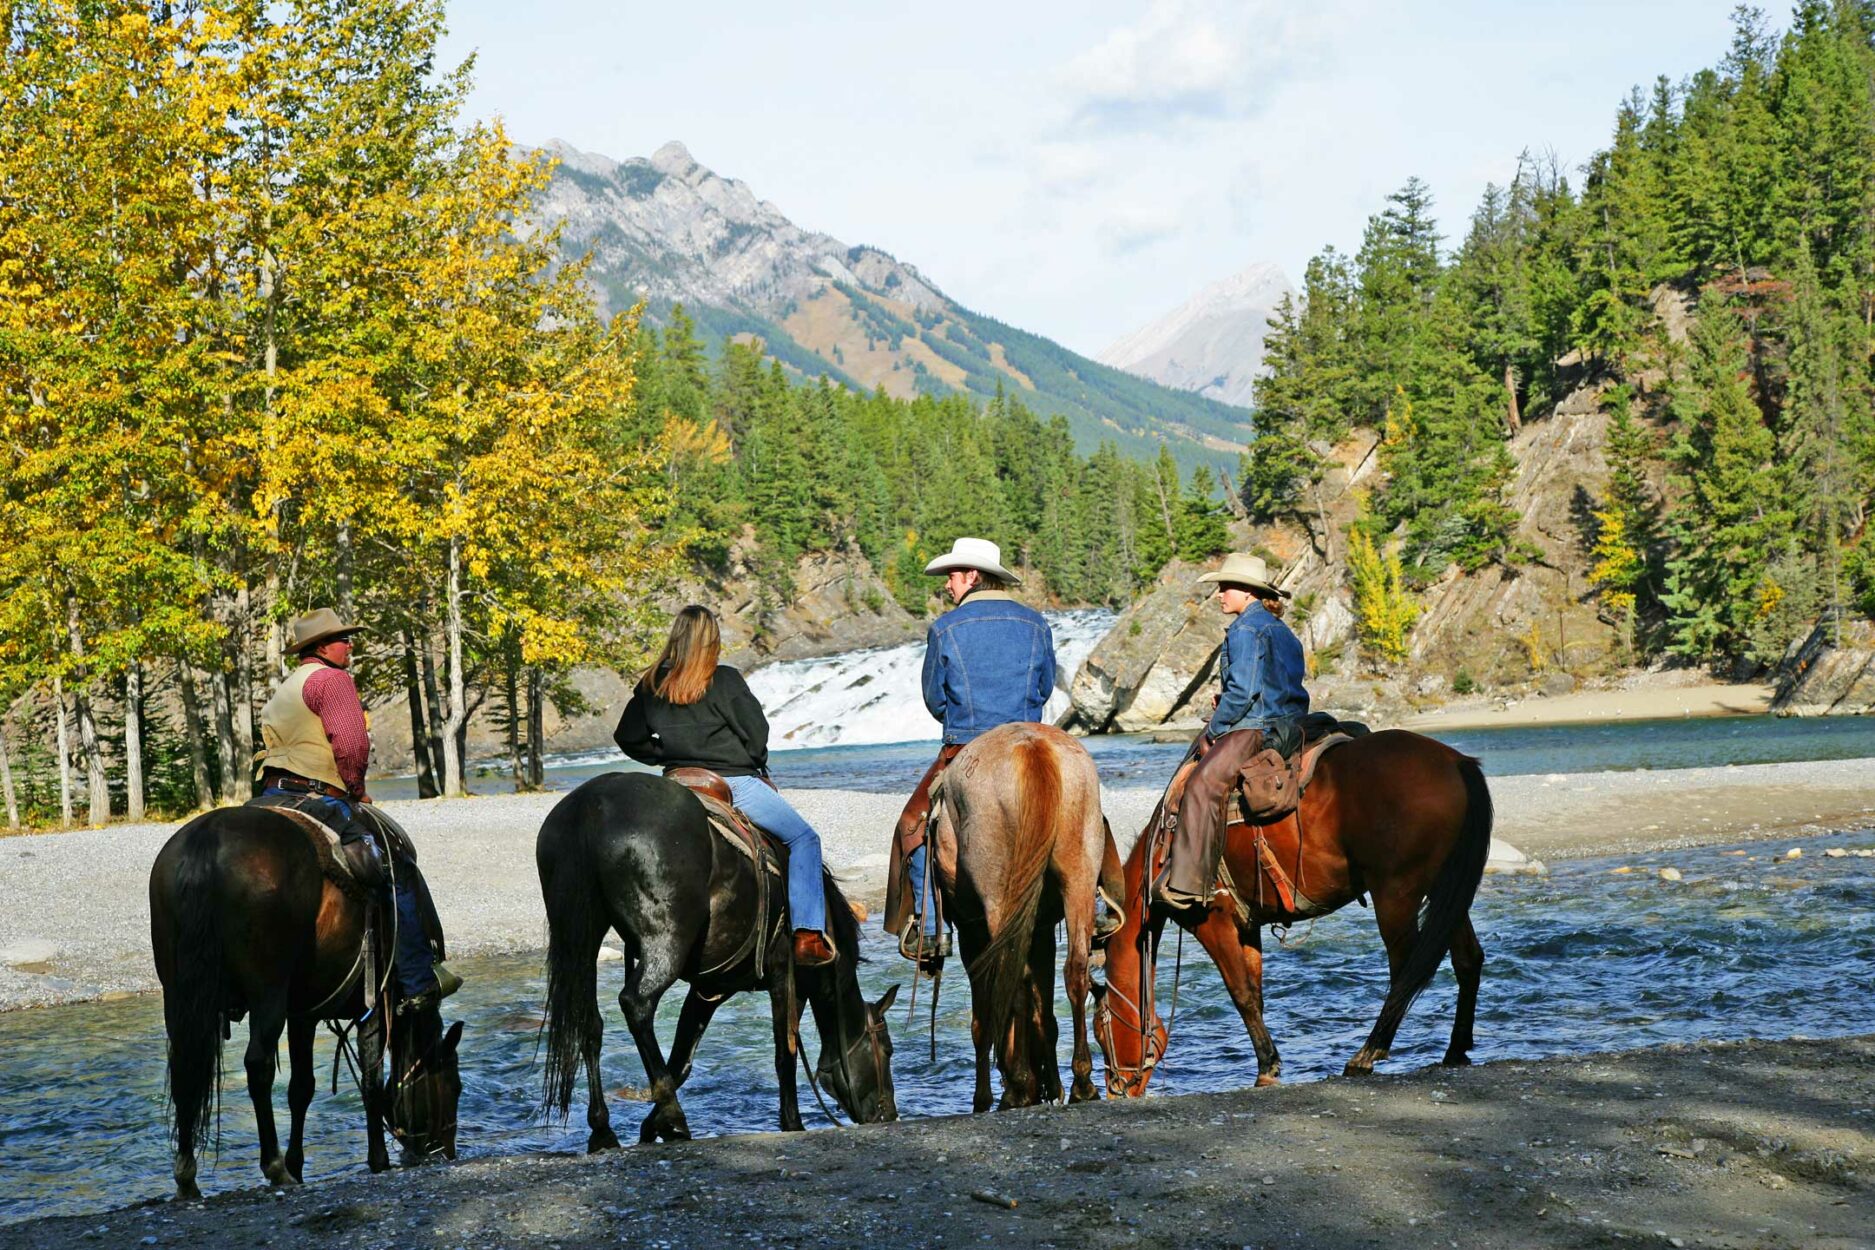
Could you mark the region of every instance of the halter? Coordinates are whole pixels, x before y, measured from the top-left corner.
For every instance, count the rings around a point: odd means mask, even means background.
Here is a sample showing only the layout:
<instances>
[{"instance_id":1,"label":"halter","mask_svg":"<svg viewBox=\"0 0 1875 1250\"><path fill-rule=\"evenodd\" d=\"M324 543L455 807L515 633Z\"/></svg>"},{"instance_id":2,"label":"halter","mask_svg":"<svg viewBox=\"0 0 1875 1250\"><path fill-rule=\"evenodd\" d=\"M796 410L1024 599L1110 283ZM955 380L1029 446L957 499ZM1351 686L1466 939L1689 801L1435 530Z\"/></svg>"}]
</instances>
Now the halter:
<instances>
[{"instance_id":1,"label":"halter","mask_svg":"<svg viewBox=\"0 0 1875 1250\"><path fill-rule=\"evenodd\" d=\"M414 1105L413 1091L416 1087L417 1080L441 1043L440 1037L391 1084L387 1091L389 1107L395 1108L402 1100L408 1109ZM393 1115L388 1118L392 1136L406 1149L415 1151L407 1137L406 1130L396 1122L399 1117ZM439 1100L433 1090L425 1090L423 1095L424 1111L431 1114L435 1111ZM453 1122L439 1129L432 1129L431 1136L438 1140L447 1140L457 1127ZM421 1153L428 1155L441 1152L443 1147L437 1146Z\"/></svg>"},{"instance_id":2,"label":"halter","mask_svg":"<svg viewBox=\"0 0 1875 1250\"><path fill-rule=\"evenodd\" d=\"M887 1024L883 1017L876 1019L862 997L862 1012L866 1021L859 1036L849 1041L844 1041L846 1029L837 1009L835 1027L842 1046L836 1051L836 1068L844 1088L851 1097L854 1086L851 1074L851 1058L863 1043L868 1046L876 1073L887 1069L881 1036L887 1034ZM814 1071L811 1066L808 1070L810 1085L819 1099L818 1085L814 1077ZM822 1109L837 1126L838 1121L822 1102ZM826 1054L825 1042L814 1066L819 1067L819 1058Z\"/></svg>"}]
</instances>

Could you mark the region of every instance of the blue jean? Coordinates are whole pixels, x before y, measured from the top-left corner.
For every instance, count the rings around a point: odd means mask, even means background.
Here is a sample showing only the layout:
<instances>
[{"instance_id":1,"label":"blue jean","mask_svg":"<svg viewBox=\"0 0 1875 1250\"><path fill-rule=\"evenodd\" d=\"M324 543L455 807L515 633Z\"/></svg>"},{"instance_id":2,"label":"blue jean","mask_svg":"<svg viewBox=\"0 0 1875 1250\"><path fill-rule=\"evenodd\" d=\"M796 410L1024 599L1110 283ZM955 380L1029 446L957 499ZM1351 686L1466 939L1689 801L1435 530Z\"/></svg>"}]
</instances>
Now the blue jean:
<instances>
[{"instance_id":1,"label":"blue jean","mask_svg":"<svg viewBox=\"0 0 1875 1250\"><path fill-rule=\"evenodd\" d=\"M925 876L927 861L927 846L921 843L907 858L913 914L923 915L923 932L928 936L935 936L938 931L937 907L930 905L931 899L926 898ZM935 882L931 893L935 895Z\"/></svg>"},{"instance_id":2,"label":"blue jean","mask_svg":"<svg viewBox=\"0 0 1875 1250\"><path fill-rule=\"evenodd\" d=\"M396 913L396 948L394 952L394 966L403 995L408 998L437 989L438 983L433 967L433 955L424 929L414 881L415 865L401 862L391 865ZM353 805L345 799L270 786L264 793L268 795L283 795L297 799L316 799L323 808L327 823L340 833L341 840L346 842L369 836L362 827L354 824Z\"/></svg>"},{"instance_id":3,"label":"blue jean","mask_svg":"<svg viewBox=\"0 0 1875 1250\"><path fill-rule=\"evenodd\" d=\"M826 908L820 836L781 795L756 776L731 776L726 778L737 808L762 829L782 842L788 849L788 893L792 927L826 933Z\"/></svg>"}]
</instances>

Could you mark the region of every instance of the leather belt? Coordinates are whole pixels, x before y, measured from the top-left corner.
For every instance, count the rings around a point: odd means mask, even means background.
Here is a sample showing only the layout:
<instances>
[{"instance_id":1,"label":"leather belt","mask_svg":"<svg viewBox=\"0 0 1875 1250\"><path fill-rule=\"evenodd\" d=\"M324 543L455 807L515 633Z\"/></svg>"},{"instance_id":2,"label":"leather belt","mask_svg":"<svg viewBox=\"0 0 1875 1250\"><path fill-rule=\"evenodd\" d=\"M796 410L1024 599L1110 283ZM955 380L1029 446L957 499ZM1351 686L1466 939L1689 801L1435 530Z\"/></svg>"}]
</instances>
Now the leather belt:
<instances>
[{"instance_id":1,"label":"leather belt","mask_svg":"<svg viewBox=\"0 0 1875 1250\"><path fill-rule=\"evenodd\" d=\"M345 789L322 782L279 770L267 769L262 778L264 785L290 791L314 794L337 799L349 801L351 796Z\"/></svg>"}]
</instances>

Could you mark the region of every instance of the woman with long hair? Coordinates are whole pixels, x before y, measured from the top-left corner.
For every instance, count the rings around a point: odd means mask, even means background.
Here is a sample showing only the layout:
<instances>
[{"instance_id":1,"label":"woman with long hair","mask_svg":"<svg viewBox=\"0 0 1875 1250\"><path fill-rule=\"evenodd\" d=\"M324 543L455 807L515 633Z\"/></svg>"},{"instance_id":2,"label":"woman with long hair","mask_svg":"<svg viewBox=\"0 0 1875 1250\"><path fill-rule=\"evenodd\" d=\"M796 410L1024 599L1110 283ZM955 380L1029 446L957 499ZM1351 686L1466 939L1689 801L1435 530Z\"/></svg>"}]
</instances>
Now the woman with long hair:
<instances>
[{"instance_id":1,"label":"woman with long hair","mask_svg":"<svg viewBox=\"0 0 1875 1250\"><path fill-rule=\"evenodd\" d=\"M615 734L615 742L632 759L662 768L698 767L723 776L740 811L787 847L789 908L794 931L794 959L799 964L811 966L830 963L835 956L827 930L820 836L767 780L768 726L763 710L737 669L719 663L721 631L715 613L699 605L688 605L677 614L661 655L640 677Z\"/></svg>"}]
</instances>

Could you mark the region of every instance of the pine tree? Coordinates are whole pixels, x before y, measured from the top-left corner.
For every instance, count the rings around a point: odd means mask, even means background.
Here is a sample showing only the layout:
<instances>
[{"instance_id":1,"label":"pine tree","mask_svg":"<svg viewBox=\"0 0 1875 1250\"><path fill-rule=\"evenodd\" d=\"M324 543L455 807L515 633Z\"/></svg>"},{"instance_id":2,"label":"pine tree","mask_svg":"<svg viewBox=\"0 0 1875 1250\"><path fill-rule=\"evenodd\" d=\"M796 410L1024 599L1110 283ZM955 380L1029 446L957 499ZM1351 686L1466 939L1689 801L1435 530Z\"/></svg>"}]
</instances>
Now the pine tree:
<instances>
[{"instance_id":1,"label":"pine tree","mask_svg":"<svg viewBox=\"0 0 1875 1250\"><path fill-rule=\"evenodd\" d=\"M1215 480L1209 468L1200 464L1193 470L1187 490L1180 502L1175 532L1175 549L1179 558L1193 562L1206 560L1229 550L1228 512L1218 498Z\"/></svg>"}]
</instances>

